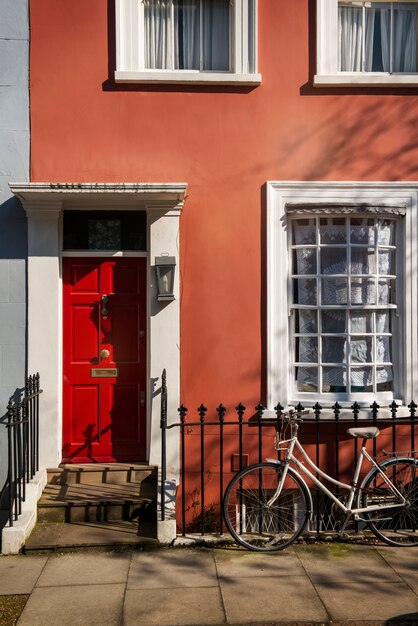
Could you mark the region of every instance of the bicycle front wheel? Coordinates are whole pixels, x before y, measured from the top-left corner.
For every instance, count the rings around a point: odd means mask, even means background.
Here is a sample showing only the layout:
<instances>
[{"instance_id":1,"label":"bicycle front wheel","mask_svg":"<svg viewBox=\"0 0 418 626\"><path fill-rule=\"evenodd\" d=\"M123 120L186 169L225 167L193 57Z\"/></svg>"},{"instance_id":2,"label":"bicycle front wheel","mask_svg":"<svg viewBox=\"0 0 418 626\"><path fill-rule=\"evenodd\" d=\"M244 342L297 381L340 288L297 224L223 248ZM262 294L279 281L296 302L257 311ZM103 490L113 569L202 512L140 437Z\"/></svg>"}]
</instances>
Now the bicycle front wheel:
<instances>
[{"instance_id":1,"label":"bicycle front wheel","mask_svg":"<svg viewBox=\"0 0 418 626\"><path fill-rule=\"evenodd\" d=\"M304 483L292 468L288 468L287 473L281 494L273 501L273 497L277 489L283 469L282 465L271 463L264 463L251 466L243 470L234 477L228 486L224 497L223 508L224 518L229 531L238 543L248 549L258 551L274 551L284 549L297 539L304 529L310 514L310 498Z\"/></svg>"},{"instance_id":2,"label":"bicycle front wheel","mask_svg":"<svg viewBox=\"0 0 418 626\"><path fill-rule=\"evenodd\" d=\"M418 462L411 458L392 458L382 464L385 469L385 474L406 500L406 504L400 507L386 508L365 514L365 518L369 520L368 525L371 531L379 538L386 543L393 546L410 547L418 545ZM375 470L364 485L363 506L377 505L388 506L399 501L386 484L381 474Z\"/></svg>"}]
</instances>

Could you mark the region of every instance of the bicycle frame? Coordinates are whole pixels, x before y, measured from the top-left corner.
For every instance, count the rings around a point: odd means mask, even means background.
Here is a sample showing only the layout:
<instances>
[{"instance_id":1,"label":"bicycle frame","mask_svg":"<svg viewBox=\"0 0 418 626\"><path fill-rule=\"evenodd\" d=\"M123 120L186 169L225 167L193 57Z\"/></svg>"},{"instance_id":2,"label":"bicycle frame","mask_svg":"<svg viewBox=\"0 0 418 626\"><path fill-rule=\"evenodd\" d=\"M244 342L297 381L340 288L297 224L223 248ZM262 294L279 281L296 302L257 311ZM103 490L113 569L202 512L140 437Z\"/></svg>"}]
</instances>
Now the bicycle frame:
<instances>
[{"instance_id":1,"label":"bicycle frame","mask_svg":"<svg viewBox=\"0 0 418 626\"><path fill-rule=\"evenodd\" d=\"M309 457L298 439L297 432L297 425L295 425L296 429L296 433L289 439L283 440L278 442L278 449L287 451L286 457L283 462L284 470L282 474L276 491L268 503L268 506L272 506L279 496L284 484L290 463L294 464L300 472L310 478L314 484L334 502L347 516L353 515L355 520L362 520L359 514L405 506L406 500L385 474L379 465L368 453L364 445L362 446L357 459L353 480L351 485L341 482L330 476L319 468ZM399 503L381 504L376 504L365 507L352 508L355 497L358 495L358 504L361 488L358 484L359 478L364 458L371 463L376 469L393 495L399 498ZM297 458L293 454L296 447L312 470L324 479L349 492L347 505L345 505ZM279 447L285 444L289 444L288 448ZM276 463L278 460L268 459Z\"/></svg>"}]
</instances>

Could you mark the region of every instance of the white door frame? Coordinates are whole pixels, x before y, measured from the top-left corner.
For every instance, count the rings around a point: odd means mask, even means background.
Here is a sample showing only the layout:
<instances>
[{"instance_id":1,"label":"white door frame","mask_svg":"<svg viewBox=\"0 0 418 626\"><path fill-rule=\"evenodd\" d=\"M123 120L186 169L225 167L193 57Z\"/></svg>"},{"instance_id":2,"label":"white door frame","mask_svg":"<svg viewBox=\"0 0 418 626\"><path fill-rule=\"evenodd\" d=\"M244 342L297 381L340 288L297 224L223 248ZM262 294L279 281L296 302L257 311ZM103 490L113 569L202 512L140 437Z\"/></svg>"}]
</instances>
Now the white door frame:
<instances>
[{"instance_id":1,"label":"white door frame","mask_svg":"<svg viewBox=\"0 0 418 626\"><path fill-rule=\"evenodd\" d=\"M187 187L187 183L10 183L11 190L20 200L27 214L28 226L28 373L39 372L43 390L40 420L40 468L55 467L61 462L62 446L62 341L63 327L62 304L62 235L61 230L62 214L65 209L82 210L145 210L147 214L147 373L148 387L147 410L147 459L150 464L160 464L160 386L162 369L167 369L168 415L176 415L179 404L180 373L179 238L179 221ZM154 258L166 253L176 258L177 270L175 274L174 301L167 303L158 303ZM168 443L168 468L178 474L179 468L178 438L173 429L167 433L173 435ZM64 256L72 256L71 252L66 251ZM96 256L104 256L99 251Z\"/></svg>"}]
</instances>

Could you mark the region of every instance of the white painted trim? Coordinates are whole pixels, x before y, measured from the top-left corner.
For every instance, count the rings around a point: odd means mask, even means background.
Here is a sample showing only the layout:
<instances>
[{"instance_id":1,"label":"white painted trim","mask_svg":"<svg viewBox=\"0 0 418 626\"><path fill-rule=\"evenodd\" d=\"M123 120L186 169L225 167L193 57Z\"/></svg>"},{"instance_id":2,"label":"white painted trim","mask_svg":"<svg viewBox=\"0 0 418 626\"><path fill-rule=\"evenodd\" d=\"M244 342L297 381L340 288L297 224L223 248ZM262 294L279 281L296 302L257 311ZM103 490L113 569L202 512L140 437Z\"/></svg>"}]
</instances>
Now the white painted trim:
<instances>
[{"instance_id":1,"label":"white painted trim","mask_svg":"<svg viewBox=\"0 0 418 626\"><path fill-rule=\"evenodd\" d=\"M394 74L368 73L354 73L343 72L335 74L318 74L314 76L314 86L320 87L335 86L366 86L383 87L387 86L397 88L417 87L418 83L418 74Z\"/></svg>"},{"instance_id":2,"label":"white painted trim","mask_svg":"<svg viewBox=\"0 0 418 626\"><path fill-rule=\"evenodd\" d=\"M291 370L289 344L288 311L288 278L289 267L286 204L312 204L317 208L321 202L326 204L359 202L365 204L405 205L407 214L401 219L403 226L403 266L399 273L403 272L403 318L400 323L403 332L399 333L403 345L399 351L404 357L398 377L400 386L399 393L403 401L409 401L418 396L418 380L415 375L418 364L418 249L416 245L418 234L418 182L287 182L268 181L267 186L267 406L270 410L278 401L286 405L305 399L310 400L305 393L290 397L291 381Z\"/></svg>"},{"instance_id":3,"label":"white painted trim","mask_svg":"<svg viewBox=\"0 0 418 626\"><path fill-rule=\"evenodd\" d=\"M261 81L261 75L257 73L257 12L258 0L231 0L232 9L231 14L231 39L230 43L231 63L231 72L199 72L184 70L173 71L167 70L149 70L145 69L144 32L144 13L143 4L137 0L116 0L115 6L116 20L116 61L115 82L119 83L170 84L212 84L235 85L258 85ZM251 10L253 12L252 31L250 32L250 22L248 17ZM249 42L251 38L253 54L251 59Z\"/></svg>"},{"instance_id":4,"label":"white painted trim","mask_svg":"<svg viewBox=\"0 0 418 626\"><path fill-rule=\"evenodd\" d=\"M115 82L118 83L170 84L211 84L240 85L257 85L261 83L261 74L256 73L252 74L241 74L214 72L205 72L154 70L144 71L115 71Z\"/></svg>"},{"instance_id":5,"label":"white painted trim","mask_svg":"<svg viewBox=\"0 0 418 626\"><path fill-rule=\"evenodd\" d=\"M167 369L168 402L169 414L174 415L179 404L180 373L179 240L179 220L187 189L187 183L10 183L11 189L21 201L28 217L28 357L29 371L40 371L43 390L42 399L42 418L40 426L40 467L56 467L61 460L62 435L62 258L72 256L132 256L147 258L147 323L148 339L147 374L149 383L147 429L147 444L148 461L152 464L160 464L160 397L158 391L163 368ZM62 234L59 221L64 209L88 210L116 210L145 210L147 214L148 252L94 251L62 251ZM158 302L154 258L166 252L176 258L175 300L167 304ZM173 429L169 442L168 470L178 476L179 468L178 438Z\"/></svg>"}]
</instances>

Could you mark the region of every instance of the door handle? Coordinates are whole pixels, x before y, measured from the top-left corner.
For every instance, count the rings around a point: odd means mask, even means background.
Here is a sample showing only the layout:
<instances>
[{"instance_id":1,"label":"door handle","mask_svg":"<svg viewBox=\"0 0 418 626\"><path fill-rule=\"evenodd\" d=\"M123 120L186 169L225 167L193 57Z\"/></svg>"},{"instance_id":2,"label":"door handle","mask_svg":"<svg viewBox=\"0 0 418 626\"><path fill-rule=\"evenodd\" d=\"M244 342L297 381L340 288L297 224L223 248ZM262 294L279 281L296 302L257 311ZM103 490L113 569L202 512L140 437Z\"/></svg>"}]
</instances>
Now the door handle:
<instances>
[{"instance_id":1,"label":"door handle","mask_svg":"<svg viewBox=\"0 0 418 626\"><path fill-rule=\"evenodd\" d=\"M109 298L109 296L105 294L104 294L101 299L102 303L101 310L101 316L106 319L108 315L107 303Z\"/></svg>"},{"instance_id":2,"label":"door handle","mask_svg":"<svg viewBox=\"0 0 418 626\"><path fill-rule=\"evenodd\" d=\"M109 358L110 354L109 350L105 349L102 349L100 353L100 358L103 359Z\"/></svg>"}]
</instances>

